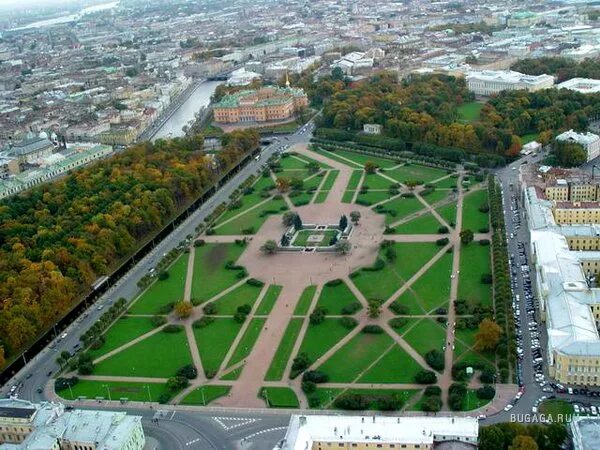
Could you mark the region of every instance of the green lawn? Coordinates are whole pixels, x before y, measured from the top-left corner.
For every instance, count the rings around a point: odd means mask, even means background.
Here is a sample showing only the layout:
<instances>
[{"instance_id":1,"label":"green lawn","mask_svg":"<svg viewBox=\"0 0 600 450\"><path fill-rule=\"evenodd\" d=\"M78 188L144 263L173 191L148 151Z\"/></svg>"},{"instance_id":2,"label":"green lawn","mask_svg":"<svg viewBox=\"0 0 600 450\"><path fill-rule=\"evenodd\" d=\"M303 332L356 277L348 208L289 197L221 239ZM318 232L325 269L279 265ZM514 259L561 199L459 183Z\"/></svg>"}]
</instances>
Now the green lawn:
<instances>
[{"instance_id":1,"label":"green lawn","mask_svg":"<svg viewBox=\"0 0 600 450\"><path fill-rule=\"evenodd\" d=\"M285 387L263 387L261 390L260 396L266 400L268 407L275 408L299 408L299 402L295 392L291 388Z\"/></svg>"},{"instance_id":2,"label":"green lawn","mask_svg":"<svg viewBox=\"0 0 600 450\"><path fill-rule=\"evenodd\" d=\"M235 235L244 234L244 230L248 234L254 234L262 225L271 214L280 214L287 209L287 205L283 199L273 199L257 207L226 223L214 228L215 235Z\"/></svg>"},{"instance_id":3,"label":"green lawn","mask_svg":"<svg viewBox=\"0 0 600 450\"><path fill-rule=\"evenodd\" d=\"M442 351L446 338L446 329L434 319L413 319L417 322L401 337L416 351L425 358L425 354L432 350L437 350Z\"/></svg>"},{"instance_id":4,"label":"green lawn","mask_svg":"<svg viewBox=\"0 0 600 450\"><path fill-rule=\"evenodd\" d=\"M243 366L239 366L239 367L226 373L226 374L220 377L220 380L230 381L234 381L238 379L243 369Z\"/></svg>"},{"instance_id":5,"label":"green lawn","mask_svg":"<svg viewBox=\"0 0 600 450\"><path fill-rule=\"evenodd\" d=\"M340 232L337 230L314 230L306 229L298 232L292 243L293 246L307 246L314 247L329 246L331 239L335 237ZM321 241L308 242L309 236L317 236L321 237Z\"/></svg>"},{"instance_id":6,"label":"green lawn","mask_svg":"<svg viewBox=\"0 0 600 450\"><path fill-rule=\"evenodd\" d=\"M432 205L448 198L451 192L451 191L447 190L443 190L437 189L432 192L426 195L422 195L422 198L430 205Z\"/></svg>"},{"instance_id":7,"label":"green lawn","mask_svg":"<svg viewBox=\"0 0 600 450\"><path fill-rule=\"evenodd\" d=\"M459 120L463 122L473 122L479 120L481 110L485 103L475 102L469 102L458 106L457 111L459 116Z\"/></svg>"},{"instance_id":8,"label":"green lawn","mask_svg":"<svg viewBox=\"0 0 600 450\"><path fill-rule=\"evenodd\" d=\"M194 303L203 303L234 284L240 280L237 276L239 271L226 269L225 264L229 261L235 262L246 248L235 244L205 244L207 245L195 248L194 265L191 295Z\"/></svg>"},{"instance_id":9,"label":"green lawn","mask_svg":"<svg viewBox=\"0 0 600 450\"><path fill-rule=\"evenodd\" d=\"M387 190L393 185L398 183L391 181L377 173L367 174L366 175L362 185L363 187L367 187L370 189L376 189L378 190L383 189Z\"/></svg>"},{"instance_id":10,"label":"green lawn","mask_svg":"<svg viewBox=\"0 0 600 450\"><path fill-rule=\"evenodd\" d=\"M190 392L181 402L181 404L192 405L207 405L211 402L215 400L228 394L232 387L226 386L220 386L206 385L197 388Z\"/></svg>"},{"instance_id":11,"label":"green lawn","mask_svg":"<svg viewBox=\"0 0 600 450\"><path fill-rule=\"evenodd\" d=\"M259 336L262 329L263 329L266 319L262 318L253 318L239 342L227 366L227 368L245 359L249 355Z\"/></svg>"},{"instance_id":12,"label":"green lawn","mask_svg":"<svg viewBox=\"0 0 600 450\"><path fill-rule=\"evenodd\" d=\"M436 208L436 210L441 217L451 226L456 223L457 207L455 203L451 203L441 207Z\"/></svg>"},{"instance_id":13,"label":"green lawn","mask_svg":"<svg viewBox=\"0 0 600 450\"><path fill-rule=\"evenodd\" d=\"M355 193L355 191L345 191L342 197L342 203L351 203Z\"/></svg>"},{"instance_id":14,"label":"green lawn","mask_svg":"<svg viewBox=\"0 0 600 450\"><path fill-rule=\"evenodd\" d=\"M260 293L262 288L245 283L242 284L214 302L213 302L217 309L217 315L229 315L233 316L236 312L238 307L245 305L253 306L257 299Z\"/></svg>"},{"instance_id":15,"label":"green lawn","mask_svg":"<svg viewBox=\"0 0 600 450\"><path fill-rule=\"evenodd\" d=\"M462 229L469 229L475 233L480 229L489 227L489 222L488 213L483 213L479 211L479 207L483 205L488 205L487 190L479 190L468 193L463 200L462 225Z\"/></svg>"},{"instance_id":16,"label":"green lawn","mask_svg":"<svg viewBox=\"0 0 600 450\"><path fill-rule=\"evenodd\" d=\"M352 382L384 352L391 346L393 342L390 336L386 334L367 334L360 332L336 352L319 367L319 370L329 375L331 382Z\"/></svg>"},{"instance_id":17,"label":"green lawn","mask_svg":"<svg viewBox=\"0 0 600 450\"><path fill-rule=\"evenodd\" d=\"M301 191L298 195L290 195L289 198L295 207L303 206L310 203L314 195L314 193L309 193L308 191L304 190L305 191Z\"/></svg>"},{"instance_id":18,"label":"green lawn","mask_svg":"<svg viewBox=\"0 0 600 450\"><path fill-rule=\"evenodd\" d=\"M363 172L362 170L353 170L347 185L342 200L343 203L351 203L355 190L358 188Z\"/></svg>"},{"instance_id":19,"label":"green lawn","mask_svg":"<svg viewBox=\"0 0 600 450\"><path fill-rule=\"evenodd\" d=\"M358 273L354 272L352 280L357 287L367 299L376 298L374 299L386 300L403 285L405 281L412 277L419 269L437 253L441 249L434 243L395 243L394 246L397 255L396 260L391 263L386 263L383 269L375 271L370 271L362 270ZM380 258L384 259L383 250L380 254Z\"/></svg>"},{"instance_id":20,"label":"green lawn","mask_svg":"<svg viewBox=\"0 0 600 450\"><path fill-rule=\"evenodd\" d=\"M257 315L268 315L271 311L274 305L282 290L282 286L278 285L270 285L262 299L260 304L255 313Z\"/></svg>"},{"instance_id":21,"label":"green lawn","mask_svg":"<svg viewBox=\"0 0 600 450\"><path fill-rule=\"evenodd\" d=\"M539 412L547 417L552 417L553 422L566 422L570 416L574 415L574 410L573 405L566 401L560 400L546 400L540 404L539 408Z\"/></svg>"},{"instance_id":22,"label":"green lawn","mask_svg":"<svg viewBox=\"0 0 600 450\"><path fill-rule=\"evenodd\" d=\"M411 197L405 198L401 197L397 197L389 201L381 204L382 205L374 210L385 214L385 221L386 225L399 221L399 220L425 208L425 206L415 197ZM386 192L386 198L390 198L389 197Z\"/></svg>"},{"instance_id":23,"label":"green lawn","mask_svg":"<svg viewBox=\"0 0 600 450\"><path fill-rule=\"evenodd\" d=\"M159 332L120 352L96 364L93 375L105 375L137 377L152 377L167 378L175 375L178 369L192 362L186 337L185 332L182 330L176 333Z\"/></svg>"},{"instance_id":24,"label":"green lawn","mask_svg":"<svg viewBox=\"0 0 600 450\"><path fill-rule=\"evenodd\" d=\"M362 164L355 163L344 158L342 158L336 155L337 151L335 152L330 151L321 149L319 149L315 152L333 160L351 167L357 169L362 167Z\"/></svg>"},{"instance_id":25,"label":"green lawn","mask_svg":"<svg viewBox=\"0 0 600 450\"><path fill-rule=\"evenodd\" d=\"M204 371L208 375L216 373L240 330L242 325L230 318L215 318L214 322L202 328L194 328L194 334L200 355Z\"/></svg>"},{"instance_id":26,"label":"green lawn","mask_svg":"<svg viewBox=\"0 0 600 450\"><path fill-rule=\"evenodd\" d=\"M327 172L327 174L326 178L321 187L321 190L326 191L330 190L332 188L339 173L339 170L331 170Z\"/></svg>"},{"instance_id":27,"label":"green lawn","mask_svg":"<svg viewBox=\"0 0 600 450\"><path fill-rule=\"evenodd\" d=\"M363 383L414 383L415 376L422 368L407 352L398 345L394 345L378 362L359 378L358 382Z\"/></svg>"},{"instance_id":28,"label":"green lawn","mask_svg":"<svg viewBox=\"0 0 600 450\"><path fill-rule=\"evenodd\" d=\"M300 169L305 170L307 165L309 161L316 161L303 157L305 156L300 157L293 155L288 155L280 158L279 162L283 170Z\"/></svg>"},{"instance_id":29,"label":"green lawn","mask_svg":"<svg viewBox=\"0 0 600 450\"><path fill-rule=\"evenodd\" d=\"M326 318L323 322L317 325L309 325L307 329L298 353L306 353L311 361L315 361L323 355L332 347L349 333L351 330L347 329L340 324L340 319L336 318Z\"/></svg>"},{"instance_id":30,"label":"green lawn","mask_svg":"<svg viewBox=\"0 0 600 450\"><path fill-rule=\"evenodd\" d=\"M308 312L317 287L315 285L311 285L306 287L303 292L295 308L294 315L306 315Z\"/></svg>"},{"instance_id":31,"label":"green lawn","mask_svg":"<svg viewBox=\"0 0 600 450\"><path fill-rule=\"evenodd\" d=\"M539 136L539 133L530 133L520 136L522 146L523 145L524 145L535 140L538 140Z\"/></svg>"},{"instance_id":32,"label":"green lawn","mask_svg":"<svg viewBox=\"0 0 600 450\"><path fill-rule=\"evenodd\" d=\"M440 307L447 307L450 295L450 277L452 269L452 254L446 253L437 261L407 290L396 300L396 303L402 304L408 307L410 314L425 314Z\"/></svg>"},{"instance_id":33,"label":"green lawn","mask_svg":"<svg viewBox=\"0 0 600 450\"><path fill-rule=\"evenodd\" d=\"M393 170L386 170L385 174L393 178L399 182L404 183L407 181L419 181L426 183L437 179L447 174L446 170L408 163Z\"/></svg>"},{"instance_id":34,"label":"green lawn","mask_svg":"<svg viewBox=\"0 0 600 450\"><path fill-rule=\"evenodd\" d=\"M358 301L355 295L351 292L346 283L343 282L334 286L325 284L322 289L321 293L318 300L317 306L321 306L327 310L327 314L332 315L341 315L343 307L345 306Z\"/></svg>"},{"instance_id":35,"label":"green lawn","mask_svg":"<svg viewBox=\"0 0 600 450\"><path fill-rule=\"evenodd\" d=\"M82 396L88 399L94 399L98 397L102 397L108 400L110 395L110 399L115 400L126 398L130 401L157 401L160 394L166 390L166 385L162 383L150 383L103 381L84 380L80 379L77 384L70 389L66 389L57 394L67 400L75 400Z\"/></svg>"},{"instance_id":36,"label":"green lawn","mask_svg":"<svg viewBox=\"0 0 600 450\"><path fill-rule=\"evenodd\" d=\"M434 186L439 189L451 189L458 186L457 185L458 181L458 177L450 176L449 177L433 183Z\"/></svg>"},{"instance_id":37,"label":"green lawn","mask_svg":"<svg viewBox=\"0 0 600 450\"><path fill-rule=\"evenodd\" d=\"M271 178L261 177L253 186L253 192L242 196L238 199L242 206L232 209L227 209L217 220L214 225L216 227L235 216L236 216L248 210L261 202L265 201L261 194L265 191L270 191L275 189L275 184Z\"/></svg>"},{"instance_id":38,"label":"green lawn","mask_svg":"<svg viewBox=\"0 0 600 450\"><path fill-rule=\"evenodd\" d=\"M370 190L365 193L361 193L357 196L356 203L362 204L368 206L387 200L389 198L389 194L386 190L378 191Z\"/></svg>"},{"instance_id":39,"label":"green lawn","mask_svg":"<svg viewBox=\"0 0 600 450\"><path fill-rule=\"evenodd\" d=\"M97 349L89 351L90 355L95 359L109 352L154 329L154 327L149 317L137 317L123 316L116 321L104 335L105 341L103 345Z\"/></svg>"},{"instance_id":40,"label":"green lawn","mask_svg":"<svg viewBox=\"0 0 600 450\"><path fill-rule=\"evenodd\" d=\"M314 203L318 203L317 204L325 202L329 193L329 191L319 191L315 197L314 202Z\"/></svg>"},{"instance_id":41,"label":"green lawn","mask_svg":"<svg viewBox=\"0 0 600 450\"><path fill-rule=\"evenodd\" d=\"M417 217L409 221L395 227L395 234L436 234L442 225L431 213L427 213L427 214Z\"/></svg>"},{"instance_id":42,"label":"green lawn","mask_svg":"<svg viewBox=\"0 0 600 450\"><path fill-rule=\"evenodd\" d=\"M481 303L484 306L491 306L491 285L481 283L481 277L482 275L491 273L490 250L490 246L481 246L476 241L470 244L461 246L461 255L458 294L459 298L464 299L473 304Z\"/></svg>"},{"instance_id":43,"label":"green lawn","mask_svg":"<svg viewBox=\"0 0 600 450\"><path fill-rule=\"evenodd\" d=\"M348 150L336 150L334 153L340 157L348 159L363 167L366 162L371 162L378 166L378 167L386 169L397 165L399 162L389 159L375 156L367 155L355 152Z\"/></svg>"},{"instance_id":44,"label":"green lawn","mask_svg":"<svg viewBox=\"0 0 600 450\"><path fill-rule=\"evenodd\" d=\"M157 280L146 290L138 297L129 310L129 314L138 314L149 315L158 314L162 307L172 302L177 302L183 299L188 260L189 255L184 253L176 259L176 260L167 270L169 277L164 280Z\"/></svg>"},{"instance_id":45,"label":"green lawn","mask_svg":"<svg viewBox=\"0 0 600 450\"><path fill-rule=\"evenodd\" d=\"M265 381L279 381L283 377L287 364L292 352L295 343L303 323L303 319L297 318L292 318L288 324L284 334L281 340L268 370L265 376Z\"/></svg>"}]
</instances>

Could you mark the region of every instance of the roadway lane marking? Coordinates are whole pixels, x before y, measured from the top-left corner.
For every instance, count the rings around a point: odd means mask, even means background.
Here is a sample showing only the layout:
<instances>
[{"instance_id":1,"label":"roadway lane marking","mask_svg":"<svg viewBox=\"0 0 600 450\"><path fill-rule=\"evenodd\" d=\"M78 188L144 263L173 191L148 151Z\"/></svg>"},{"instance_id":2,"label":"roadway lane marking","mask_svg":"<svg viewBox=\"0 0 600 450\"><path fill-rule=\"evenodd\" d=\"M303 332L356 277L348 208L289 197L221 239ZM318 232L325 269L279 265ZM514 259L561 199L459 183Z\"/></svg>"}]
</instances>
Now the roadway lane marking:
<instances>
[{"instance_id":1,"label":"roadway lane marking","mask_svg":"<svg viewBox=\"0 0 600 450\"><path fill-rule=\"evenodd\" d=\"M199 441L200 441L200 438L195 438L197 439L194 439L190 441L188 441L185 445L186 447L194 444Z\"/></svg>"},{"instance_id":2,"label":"roadway lane marking","mask_svg":"<svg viewBox=\"0 0 600 450\"><path fill-rule=\"evenodd\" d=\"M286 426L282 426L280 427L276 427L263 430L254 433L243 438L243 440L249 440L262 434L278 431L286 430L289 428Z\"/></svg>"},{"instance_id":3,"label":"roadway lane marking","mask_svg":"<svg viewBox=\"0 0 600 450\"><path fill-rule=\"evenodd\" d=\"M246 418L234 417L212 417L220 426L226 430L230 430L254 423L261 419ZM226 422L235 422L232 424L228 425Z\"/></svg>"}]
</instances>

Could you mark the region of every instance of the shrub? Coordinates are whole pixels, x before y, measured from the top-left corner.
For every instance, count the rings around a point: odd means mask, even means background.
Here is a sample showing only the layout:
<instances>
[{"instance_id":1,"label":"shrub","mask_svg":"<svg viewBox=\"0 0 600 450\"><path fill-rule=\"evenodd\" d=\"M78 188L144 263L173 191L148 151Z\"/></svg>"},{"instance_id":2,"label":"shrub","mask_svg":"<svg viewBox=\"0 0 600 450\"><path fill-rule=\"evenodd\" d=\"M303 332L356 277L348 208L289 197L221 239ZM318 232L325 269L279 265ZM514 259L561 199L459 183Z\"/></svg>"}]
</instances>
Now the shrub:
<instances>
[{"instance_id":1,"label":"shrub","mask_svg":"<svg viewBox=\"0 0 600 450\"><path fill-rule=\"evenodd\" d=\"M158 280L165 280L169 278L169 273L170 272L162 270L164 271L160 271L158 275Z\"/></svg>"},{"instance_id":2,"label":"shrub","mask_svg":"<svg viewBox=\"0 0 600 450\"><path fill-rule=\"evenodd\" d=\"M464 401L466 397L467 391L466 385L462 383L454 383L449 387L448 398L448 403L451 410L457 411L463 409Z\"/></svg>"},{"instance_id":3,"label":"shrub","mask_svg":"<svg viewBox=\"0 0 600 450\"><path fill-rule=\"evenodd\" d=\"M438 233L441 234L447 234L449 231L448 227L444 226L440 226L438 229Z\"/></svg>"},{"instance_id":4,"label":"shrub","mask_svg":"<svg viewBox=\"0 0 600 450\"><path fill-rule=\"evenodd\" d=\"M436 412L440 411L442 407L442 403L441 396L429 396L422 404L422 410L428 412Z\"/></svg>"},{"instance_id":5,"label":"shrub","mask_svg":"<svg viewBox=\"0 0 600 450\"><path fill-rule=\"evenodd\" d=\"M357 320L351 317L343 317L339 319L340 324L345 328L348 329L352 329L358 324Z\"/></svg>"},{"instance_id":6,"label":"shrub","mask_svg":"<svg viewBox=\"0 0 600 450\"><path fill-rule=\"evenodd\" d=\"M321 324L324 321L327 310L320 306L317 306L314 310L310 315L309 318L310 324L315 325Z\"/></svg>"},{"instance_id":7,"label":"shrub","mask_svg":"<svg viewBox=\"0 0 600 450\"><path fill-rule=\"evenodd\" d=\"M436 244L439 246L444 246L448 244L449 243L449 239L447 238L441 238L436 240Z\"/></svg>"},{"instance_id":8,"label":"shrub","mask_svg":"<svg viewBox=\"0 0 600 450\"><path fill-rule=\"evenodd\" d=\"M482 371L479 377L480 381L483 383L492 383L495 381L495 377L496 373L494 368L492 367L486 366Z\"/></svg>"},{"instance_id":9,"label":"shrub","mask_svg":"<svg viewBox=\"0 0 600 450\"><path fill-rule=\"evenodd\" d=\"M184 327L182 325L168 324L170 325L166 325L162 330L163 332L168 333L178 333L182 331L183 331Z\"/></svg>"},{"instance_id":10,"label":"shrub","mask_svg":"<svg viewBox=\"0 0 600 450\"><path fill-rule=\"evenodd\" d=\"M481 387L481 388L477 389L476 394L479 399L486 400L490 400L494 398L495 394L495 388L492 386L488 384Z\"/></svg>"},{"instance_id":11,"label":"shrub","mask_svg":"<svg viewBox=\"0 0 600 450\"><path fill-rule=\"evenodd\" d=\"M442 391L440 387L438 386L427 386L424 392L424 395L427 396L440 396L442 393Z\"/></svg>"},{"instance_id":12,"label":"shrub","mask_svg":"<svg viewBox=\"0 0 600 450\"><path fill-rule=\"evenodd\" d=\"M362 333L369 334L381 334L385 331L378 325L374 324L368 324L370 325L365 325L361 331Z\"/></svg>"},{"instance_id":13,"label":"shrub","mask_svg":"<svg viewBox=\"0 0 600 450\"><path fill-rule=\"evenodd\" d=\"M167 318L163 316L157 315L156 315L151 318L151 322L153 326L154 327L158 327L163 325L167 322Z\"/></svg>"},{"instance_id":14,"label":"shrub","mask_svg":"<svg viewBox=\"0 0 600 450\"><path fill-rule=\"evenodd\" d=\"M158 309L158 313L162 315L166 315L170 313L173 309L175 305L175 302L170 302L162 306Z\"/></svg>"},{"instance_id":15,"label":"shrub","mask_svg":"<svg viewBox=\"0 0 600 450\"><path fill-rule=\"evenodd\" d=\"M393 328L398 329L402 328L408 321L408 319L407 318L403 318L397 317L398 318L394 318L389 321L389 325Z\"/></svg>"},{"instance_id":16,"label":"shrub","mask_svg":"<svg viewBox=\"0 0 600 450\"><path fill-rule=\"evenodd\" d=\"M322 372L318 371L307 371L303 373L302 381L308 381L316 383L327 383L329 380L329 376L326 374Z\"/></svg>"},{"instance_id":17,"label":"shrub","mask_svg":"<svg viewBox=\"0 0 600 450\"><path fill-rule=\"evenodd\" d=\"M165 404L169 402L171 398L171 394L167 392L163 392L159 395L158 400L158 402L161 404Z\"/></svg>"},{"instance_id":18,"label":"shrub","mask_svg":"<svg viewBox=\"0 0 600 450\"><path fill-rule=\"evenodd\" d=\"M436 370L440 371L444 370L445 364L445 358L444 353L436 349L426 352L425 359L429 366Z\"/></svg>"},{"instance_id":19,"label":"shrub","mask_svg":"<svg viewBox=\"0 0 600 450\"><path fill-rule=\"evenodd\" d=\"M311 361L306 353L302 352L294 359L292 364L290 376L293 379L311 365Z\"/></svg>"},{"instance_id":20,"label":"shrub","mask_svg":"<svg viewBox=\"0 0 600 450\"><path fill-rule=\"evenodd\" d=\"M302 381L301 386L302 391L307 394L310 394L316 392L317 387L316 383L315 383L311 381Z\"/></svg>"},{"instance_id":21,"label":"shrub","mask_svg":"<svg viewBox=\"0 0 600 450\"><path fill-rule=\"evenodd\" d=\"M245 282L249 285L259 287L263 287L265 283L262 281L258 280L254 278L250 278Z\"/></svg>"},{"instance_id":22,"label":"shrub","mask_svg":"<svg viewBox=\"0 0 600 450\"><path fill-rule=\"evenodd\" d=\"M58 392L62 391L77 384L79 380L79 378L75 376L67 378L60 377L56 379L55 386L55 390Z\"/></svg>"},{"instance_id":23,"label":"shrub","mask_svg":"<svg viewBox=\"0 0 600 450\"><path fill-rule=\"evenodd\" d=\"M215 319L213 317L205 316L198 320L193 323L193 328L203 328L209 325L214 322Z\"/></svg>"},{"instance_id":24,"label":"shrub","mask_svg":"<svg viewBox=\"0 0 600 450\"><path fill-rule=\"evenodd\" d=\"M477 242L482 246L489 246L490 244L490 240L486 239L482 239Z\"/></svg>"},{"instance_id":25,"label":"shrub","mask_svg":"<svg viewBox=\"0 0 600 450\"><path fill-rule=\"evenodd\" d=\"M217 308L214 302L210 303L209 303L204 306L203 309L204 314L209 315L216 315L217 313Z\"/></svg>"},{"instance_id":26,"label":"shrub","mask_svg":"<svg viewBox=\"0 0 600 450\"><path fill-rule=\"evenodd\" d=\"M196 368L193 364L189 364L187 365L182 367L176 372L177 376L186 378L187 379L192 379L196 378L198 373Z\"/></svg>"},{"instance_id":27,"label":"shrub","mask_svg":"<svg viewBox=\"0 0 600 450\"><path fill-rule=\"evenodd\" d=\"M415 382L419 384L432 384L436 383L437 379L435 372L422 369L424 370L419 371L415 376Z\"/></svg>"},{"instance_id":28,"label":"shrub","mask_svg":"<svg viewBox=\"0 0 600 450\"><path fill-rule=\"evenodd\" d=\"M375 262L372 266L363 268L362 270L369 271L377 271L381 270L385 267L385 263L381 258L377 258Z\"/></svg>"},{"instance_id":29,"label":"shrub","mask_svg":"<svg viewBox=\"0 0 600 450\"><path fill-rule=\"evenodd\" d=\"M360 310L362 306L361 306L360 302L356 301L346 305L342 308L341 313L344 315L351 315L355 313Z\"/></svg>"},{"instance_id":30,"label":"shrub","mask_svg":"<svg viewBox=\"0 0 600 450\"><path fill-rule=\"evenodd\" d=\"M493 279L492 274L483 274L481 277L481 283L484 284L492 284Z\"/></svg>"},{"instance_id":31,"label":"shrub","mask_svg":"<svg viewBox=\"0 0 600 450\"><path fill-rule=\"evenodd\" d=\"M397 315L408 315L409 311L409 308L405 305L399 303L395 301L389 305L389 309Z\"/></svg>"},{"instance_id":32,"label":"shrub","mask_svg":"<svg viewBox=\"0 0 600 450\"><path fill-rule=\"evenodd\" d=\"M478 232L484 234L484 233L488 233L489 232L489 228L487 227L483 227L478 229Z\"/></svg>"}]
</instances>

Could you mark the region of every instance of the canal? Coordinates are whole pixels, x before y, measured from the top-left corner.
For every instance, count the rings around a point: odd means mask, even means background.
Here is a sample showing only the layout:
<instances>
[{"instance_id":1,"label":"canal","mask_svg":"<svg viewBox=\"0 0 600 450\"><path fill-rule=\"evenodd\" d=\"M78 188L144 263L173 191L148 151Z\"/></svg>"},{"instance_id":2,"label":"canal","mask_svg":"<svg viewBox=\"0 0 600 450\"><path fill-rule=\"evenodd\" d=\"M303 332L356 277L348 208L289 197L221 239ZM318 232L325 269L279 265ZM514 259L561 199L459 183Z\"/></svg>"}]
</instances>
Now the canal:
<instances>
[{"instance_id":1,"label":"canal","mask_svg":"<svg viewBox=\"0 0 600 450\"><path fill-rule=\"evenodd\" d=\"M184 136L183 127L194 119L196 113L202 108L208 106L210 99L216 88L222 82L218 81L205 81L200 84L189 97L158 130L151 140L155 140L159 138L179 137Z\"/></svg>"}]
</instances>

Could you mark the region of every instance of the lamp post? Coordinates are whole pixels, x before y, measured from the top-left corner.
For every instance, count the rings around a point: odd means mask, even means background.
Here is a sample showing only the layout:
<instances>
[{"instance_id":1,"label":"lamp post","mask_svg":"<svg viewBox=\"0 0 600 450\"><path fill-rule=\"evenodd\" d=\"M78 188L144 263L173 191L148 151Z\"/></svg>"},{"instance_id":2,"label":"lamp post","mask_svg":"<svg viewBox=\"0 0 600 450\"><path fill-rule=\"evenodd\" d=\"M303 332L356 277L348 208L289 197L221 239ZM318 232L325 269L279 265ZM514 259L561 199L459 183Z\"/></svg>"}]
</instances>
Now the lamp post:
<instances>
[{"instance_id":1,"label":"lamp post","mask_svg":"<svg viewBox=\"0 0 600 450\"><path fill-rule=\"evenodd\" d=\"M109 385L106 384L102 386L105 387L107 391L108 395L109 401L112 401L110 391Z\"/></svg>"}]
</instances>

